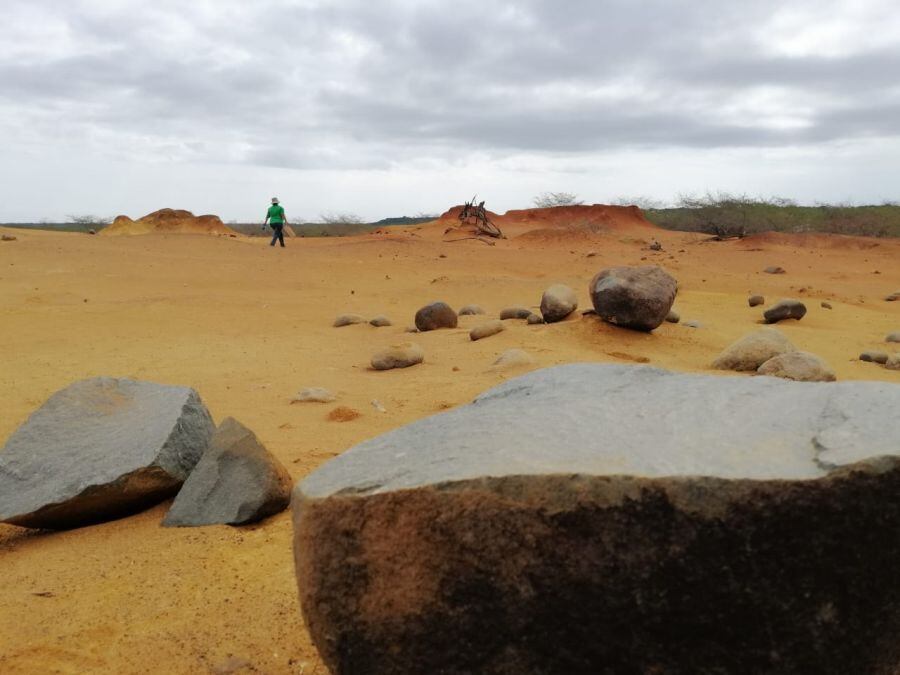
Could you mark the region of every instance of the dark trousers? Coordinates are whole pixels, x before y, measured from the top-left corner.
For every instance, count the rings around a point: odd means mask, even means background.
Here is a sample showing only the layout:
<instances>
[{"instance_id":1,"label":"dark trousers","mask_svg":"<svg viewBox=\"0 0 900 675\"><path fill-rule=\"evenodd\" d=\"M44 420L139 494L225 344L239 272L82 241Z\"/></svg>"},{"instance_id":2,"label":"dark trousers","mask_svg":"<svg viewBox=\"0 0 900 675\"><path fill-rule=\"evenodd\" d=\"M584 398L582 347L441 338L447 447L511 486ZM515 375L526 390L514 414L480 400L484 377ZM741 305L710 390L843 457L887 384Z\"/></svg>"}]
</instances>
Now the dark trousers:
<instances>
[{"instance_id":1,"label":"dark trousers","mask_svg":"<svg viewBox=\"0 0 900 675\"><path fill-rule=\"evenodd\" d=\"M270 246L274 246L277 240L279 241L281 247L284 247L283 224L271 224L274 233Z\"/></svg>"}]
</instances>

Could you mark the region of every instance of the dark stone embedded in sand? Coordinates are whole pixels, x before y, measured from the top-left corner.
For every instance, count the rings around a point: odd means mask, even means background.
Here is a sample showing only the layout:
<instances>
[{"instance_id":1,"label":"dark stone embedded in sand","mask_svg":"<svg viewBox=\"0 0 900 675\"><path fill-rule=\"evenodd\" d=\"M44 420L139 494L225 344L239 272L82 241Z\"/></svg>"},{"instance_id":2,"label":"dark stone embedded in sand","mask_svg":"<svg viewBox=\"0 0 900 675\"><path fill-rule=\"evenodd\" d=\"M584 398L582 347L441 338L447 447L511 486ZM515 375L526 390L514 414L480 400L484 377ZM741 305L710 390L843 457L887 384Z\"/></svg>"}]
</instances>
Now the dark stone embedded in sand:
<instances>
[{"instance_id":1,"label":"dark stone embedded in sand","mask_svg":"<svg viewBox=\"0 0 900 675\"><path fill-rule=\"evenodd\" d=\"M894 673L900 665L900 580L895 567L900 555L900 416L900 386L882 382L801 383L771 378L731 378L673 374L647 367L578 364L542 370L504 383L461 408L420 421L363 443L321 467L298 485L293 494L296 569L303 612L315 643L332 672L628 673Z\"/></svg>"},{"instance_id":2,"label":"dark stone embedded in sand","mask_svg":"<svg viewBox=\"0 0 900 675\"><path fill-rule=\"evenodd\" d=\"M779 266L772 266L765 268L764 272L768 274L784 274L786 273L785 269Z\"/></svg>"},{"instance_id":3,"label":"dark stone embedded in sand","mask_svg":"<svg viewBox=\"0 0 900 675\"><path fill-rule=\"evenodd\" d=\"M369 324L375 327L387 327L392 326L392 321L387 317L383 315L378 315L370 320Z\"/></svg>"},{"instance_id":4,"label":"dark stone embedded in sand","mask_svg":"<svg viewBox=\"0 0 900 675\"><path fill-rule=\"evenodd\" d=\"M868 351L860 353L859 360L865 362L872 362L884 365L888 362L889 356L886 352L876 351Z\"/></svg>"},{"instance_id":5,"label":"dark stone embedded in sand","mask_svg":"<svg viewBox=\"0 0 900 675\"><path fill-rule=\"evenodd\" d=\"M804 303L798 300L790 299L783 299L764 312L764 318L766 323L776 323L783 320L790 319L800 320L805 316L807 309Z\"/></svg>"},{"instance_id":6,"label":"dark stone embedded in sand","mask_svg":"<svg viewBox=\"0 0 900 675\"><path fill-rule=\"evenodd\" d=\"M764 304L765 300L764 296L760 295L753 295L748 298L748 303L750 307L755 307Z\"/></svg>"},{"instance_id":7,"label":"dark stone embedded in sand","mask_svg":"<svg viewBox=\"0 0 900 675\"><path fill-rule=\"evenodd\" d=\"M286 509L290 501L291 479L286 469L258 440L253 432L232 418L226 418L215 432L208 448L188 477L175 499L163 522L164 526L179 527L221 524L239 525L256 522Z\"/></svg>"},{"instance_id":8,"label":"dark stone embedded in sand","mask_svg":"<svg viewBox=\"0 0 900 675\"><path fill-rule=\"evenodd\" d=\"M614 267L603 270L592 279L589 288L590 297L598 316L610 323L635 330L650 331L662 324L671 309L677 290L677 281L660 267L651 265L638 267Z\"/></svg>"},{"instance_id":9,"label":"dark stone embedded in sand","mask_svg":"<svg viewBox=\"0 0 900 675\"><path fill-rule=\"evenodd\" d=\"M527 319L532 314L531 310L525 307L512 307L501 310L500 315L500 320L523 319Z\"/></svg>"},{"instance_id":10,"label":"dark stone embedded in sand","mask_svg":"<svg viewBox=\"0 0 900 675\"><path fill-rule=\"evenodd\" d=\"M429 331L444 328L456 328L458 324L458 318L456 313L450 306L443 302L434 302L419 309L415 316L415 325L419 331Z\"/></svg>"},{"instance_id":11,"label":"dark stone embedded in sand","mask_svg":"<svg viewBox=\"0 0 900 675\"><path fill-rule=\"evenodd\" d=\"M578 306L577 296L573 289L563 284L556 284L546 289L542 296L540 308L542 318L545 323L553 323L561 321L566 318L576 310Z\"/></svg>"},{"instance_id":12,"label":"dark stone embedded in sand","mask_svg":"<svg viewBox=\"0 0 900 675\"><path fill-rule=\"evenodd\" d=\"M78 382L54 394L10 437L0 454L0 521L31 528L64 529L109 520L146 508L173 495L194 467L207 446L214 429L212 419L196 392L189 388L122 379L96 378Z\"/></svg>"}]
</instances>

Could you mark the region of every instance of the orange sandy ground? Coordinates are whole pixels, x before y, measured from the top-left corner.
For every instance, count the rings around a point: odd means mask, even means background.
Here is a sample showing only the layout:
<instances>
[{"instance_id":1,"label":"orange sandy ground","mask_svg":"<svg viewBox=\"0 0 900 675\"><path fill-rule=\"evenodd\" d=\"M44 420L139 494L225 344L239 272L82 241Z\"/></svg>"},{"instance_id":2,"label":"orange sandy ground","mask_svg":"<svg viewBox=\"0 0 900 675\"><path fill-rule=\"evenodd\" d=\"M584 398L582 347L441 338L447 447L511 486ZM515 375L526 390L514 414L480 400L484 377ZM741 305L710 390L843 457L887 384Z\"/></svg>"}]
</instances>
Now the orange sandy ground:
<instances>
[{"instance_id":1,"label":"orange sandy ground","mask_svg":"<svg viewBox=\"0 0 900 675\"><path fill-rule=\"evenodd\" d=\"M882 347L885 334L900 329L900 303L885 303L882 297L900 288L900 242L766 236L741 242L707 243L698 235L658 231L664 253L646 251L647 229L594 235L542 231L489 246L476 241L442 243L440 225L349 239L289 240L286 250L268 248L265 241L188 235L156 235L116 238L5 229L19 240L0 243L0 439L4 439L53 392L78 379L104 374L195 386L217 421L230 414L252 428L298 480L323 462L366 438L468 401L483 390L523 371L493 372L488 367L501 351L518 346L533 354L537 367L577 361L644 362L680 371L707 372L710 361L731 341L759 327L761 312L746 305L748 292L808 299L808 317L780 327L798 346L823 356L843 379L877 379L900 383L900 373L855 360L862 349ZM246 665L264 673L324 672L300 618L292 569L290 516L287 512L251 528L161 529L165 504L142 514L102 525L60 533L34 532L0 524L0 672L233 672ZM579 315L561 324L531 327L512 321L505 332L473 344L466 333L478 317L461 317L460 328L410 336L403 333L418 306L439 298L456 307L478 302L493 316L505 305L537 305L544 287L562 281L578 290L582 309L588 306L587 283L605 265L638 264L644 259L664 265L681 283L676 306L683 318L702 321L701 330L666 323L652 334L631 333ZM425 347L426 363L407 370L376 372L367 369L371 353L383 344L411 338ZM348 311L392 316L394 327L330 327L335 314ZM293 394L307 386L325 386L340 395L334 404L290 404ZM328 413L339 405L362 413L350 422L328 421ZM760 273L767 265L782 265L789 273L777 276ZM833 311L819 308L820 300L830 300Z\"/></svg>"}]
</instances>

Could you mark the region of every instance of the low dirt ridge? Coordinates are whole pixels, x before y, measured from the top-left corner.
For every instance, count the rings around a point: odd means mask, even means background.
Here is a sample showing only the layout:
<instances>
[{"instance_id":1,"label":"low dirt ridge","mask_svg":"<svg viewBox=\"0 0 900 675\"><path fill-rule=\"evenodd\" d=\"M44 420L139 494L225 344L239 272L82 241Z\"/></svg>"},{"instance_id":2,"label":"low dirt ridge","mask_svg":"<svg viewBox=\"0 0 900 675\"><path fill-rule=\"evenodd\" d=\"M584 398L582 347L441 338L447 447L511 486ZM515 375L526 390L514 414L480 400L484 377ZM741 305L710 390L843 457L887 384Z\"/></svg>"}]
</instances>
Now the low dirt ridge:
<instances>
[{"instance_id":1,"label":"low dirt ridge","mask_svg":"<svg viewBox=\"0 0 900 675\"><path fill-rule=\"evenodd\" d=\"M164 208L134 220L125 215L118 215L111 225L103 229L100 233L107 236L128 235L137 235L157 233L236 235L239 234L227 226L215 215L204 215L196 216L188 210Z\"/></svg>"}]
</instances>

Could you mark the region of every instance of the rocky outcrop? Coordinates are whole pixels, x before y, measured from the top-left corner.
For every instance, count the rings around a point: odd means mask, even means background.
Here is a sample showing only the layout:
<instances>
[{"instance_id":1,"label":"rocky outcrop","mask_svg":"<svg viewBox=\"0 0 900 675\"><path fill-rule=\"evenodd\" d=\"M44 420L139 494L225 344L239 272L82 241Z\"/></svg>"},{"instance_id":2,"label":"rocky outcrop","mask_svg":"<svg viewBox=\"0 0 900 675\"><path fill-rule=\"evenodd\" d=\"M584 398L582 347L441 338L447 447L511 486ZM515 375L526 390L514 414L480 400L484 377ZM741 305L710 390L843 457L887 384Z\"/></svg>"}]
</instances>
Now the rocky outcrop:
<instances>
[{"instance_id":1,"label":"rocky outcrop","mask_svg":"<svg viewBox=\"0 0 900 675\"><path fill-rule=\"evenodd\" d=\"M590 297L597 314L605 321L623 327L644 331L650 331L662 324L672 307L677 290L677 281L660 267L651 265L638 267L614 267L603 270L594 277L589 286Z\"/></svg>"},{"instance_id":2,"label":"rocky outcrop","mask_svg":"<svg viewBox=\"0 0 900 675\"><path fill-rule=\"evenodd\" d=\"M163 522L166 527L184 527L220 524L238 525L256 522L286 509L290 502L291 478L284 466L260 443L253 432L232 418L226 418L215 432L208 448L188 477L175 499Z\"/></svg>"},{"instance_id":3,"label":"rocky outcrop","mask_svg":"<svg viewBox=\"0 0 900 675\"><path fill-rule=\"evenodd\" d=\"M109 520L149 507L175 494L208 445L215 424L194 389L124 379L96 378L78 382L54 394L10 437L0 454L0 521L31 528L64 529Z\"/></svg>"},{"instance_id":4,"label":"rocky outcrop","mask_svg":"<svg viewBox=\"0 0 900 675\"><path fill-rule=\"evenodd\" d=\"M415 316L415 325L419 331L429 331L444 328L456 328L458 324L458 318L456 313L450 306L443 302L434 302L419 309Z\"/></svg>"},{"instance_id":5,"label":"rocky outcrop","mask_svg":"<svg viewBox=\"0 0 900 675\"><path fill-rule=\"evenodd\" d=\"M768 360L781 354L796 351L796 347L779 331L774 328L765 328L744 336L725 349L712 364L713 368L725 370L744 371L755 371Z\"/></svg>"},{"instance_id":6,"label":"rocky outcrop","mask_svg":"<svg viewBox=\"0 0 900 675\"><path fill-rule=\"evenodd\" d=\"M900 386L880 382L800 383L776 379L678 375L647 367L578 364L542 370L506 382L464 407L425 419L359 445L320 468L297 486L293 495L296 570L303 612L313 640L334 673L895 673L900 665L900 582L895 567L900 555L900 416Z\"/></svg>"},{"instance_id":7,"label":"rocky outcrop","mask_svg":"<svg viewBox=\"0 0 900 675\"><path fill-rule=\"evenodd\" d=\"M573 289L563 284L555 284L547 289L543 293L540 306L541 314L545 323L553 323L561 321L566 318L576 310L578 306L577 296Z\"/></svg>"}]
</instances>

